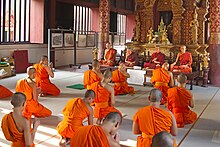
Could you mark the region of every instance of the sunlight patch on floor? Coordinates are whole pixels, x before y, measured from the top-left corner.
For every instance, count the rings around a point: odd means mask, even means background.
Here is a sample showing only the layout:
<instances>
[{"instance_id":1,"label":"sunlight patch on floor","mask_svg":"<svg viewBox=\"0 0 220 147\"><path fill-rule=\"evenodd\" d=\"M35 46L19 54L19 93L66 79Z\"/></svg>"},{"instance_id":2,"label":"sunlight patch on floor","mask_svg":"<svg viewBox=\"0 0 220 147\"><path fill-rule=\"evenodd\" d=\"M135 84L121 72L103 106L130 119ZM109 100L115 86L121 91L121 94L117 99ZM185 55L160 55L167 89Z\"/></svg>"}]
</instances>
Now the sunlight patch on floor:
<instances>
[{"instance_id":1,"label":"sunlight patch on floor","mask_svg":"<svg viewBox=\"0 0 220 147\"><path fill-rule=\"evenodd\" d=\"M120 141L120 144L123 145L130 147L135 147L137 143L135 140L128 139L125 141Z\"/></svg>"}]
</instances>

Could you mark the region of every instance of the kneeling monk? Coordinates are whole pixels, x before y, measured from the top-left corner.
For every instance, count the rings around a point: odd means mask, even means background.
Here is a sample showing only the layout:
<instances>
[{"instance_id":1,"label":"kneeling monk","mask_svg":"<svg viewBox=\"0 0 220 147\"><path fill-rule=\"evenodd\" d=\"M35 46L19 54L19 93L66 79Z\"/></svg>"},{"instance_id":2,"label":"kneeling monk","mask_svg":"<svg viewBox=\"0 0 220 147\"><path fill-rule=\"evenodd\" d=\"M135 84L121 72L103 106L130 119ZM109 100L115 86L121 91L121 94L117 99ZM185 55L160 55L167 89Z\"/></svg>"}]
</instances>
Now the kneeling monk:
<instances>
[{"instance_id":1,"label":"kneeling monk","mask_svg":"<svg viewBox=\"0 0 220 147\"><path fill-rule=\"evenodd\" d=\"M27 68L27 71L28 77L20 80L17 83L16 88L16 92L21 92L25 94L26 96L26 103L23 114L27 119L30 119L32 115L36 116L37 117L47 117L51 115L52 113L51 111L42 105L38 102L38 95L40 94L40 90L39 87L38 89L34 80L35 79L36 71L34 67L32 66L31 66Z\"/></svg>"},{"instance_id":2,"label":"kneeling monk","mask_svg":"<svg viewBox=\"0 0 220 147\"><path fill-rule=\"evenodd\" d=\"M71 100L68 101L64 109L63 110L64 119L58 124L57 128L56 128L58 132L62 137L60 144L63 144L62 141L64 139L66 140L66 144L71 137L72 139L74 135L77 130L78 129L83 126L83 121L87 116L88 118L88 125L92 125L93 123L93 110L91 106L90 105L94 99L95 98L95 94L93 90L87 90L83 99L79 98L75 98Z\"/></svg>"},{"instance_id":3,"label":"kneeling monk","mask_svg":"<svg viewBox=\"0 0 220 147\"><path fill-rule=\"evenodd\" d=\"M14 107L12 112L8 114L7 114L2 118L2 122L1 126L5 137L7 140L12 142L11 147L34 147L34 143L33 142L35 134L39 125L39 121L35 118L32 131L31 130L31 122L22 115L26 99L26 97L23 93L17 92L12 96L11 103L13 106Z\"/></svg>"},{"instance_id":4,"label":"kneeling monk","mask_svg":"<svg viewBox=\"0 0 220 147\"><path fill-rule=\"evenodd\" d=\"M97 124L100 124L103 118L110 112L118 112L121 114L115 107L114 109L115 101L114 93L114 89L111 85L107 84L111 81L112 75L112 74L109 70L105 71L103 76L104 76L101 82L96 82L92 84L91 85L91 89L96 93L96 97L94 100L95 105L94 112L94 117L97 118Z\"/></svg>"},{"instance_id":5,"label":"kneeling monk","mask_svg":"<svg viewBox=\"0 0 220 147\"><path fill-rule=\"evenodd\" d=\"M130 78L130 75L126 72L126 68L124 64L125 63L120 63L120 66L119 64L118 70L113 71L112 74L112 82L114 82L114 89L115 95L123 94L132 93L134 92L134 88L130 86L128 86L127 79L128 78Z\"/></svg>"},{"instance_id":6,"label":"kneeling monk","mask_svg":"<svg viewBox=\"0 0 220 147\"><path fill-rule=\"evenodd\" d=\"M43 56L42 58L41 56L41 60L39 64L35 64L34 66L36 70L36 82L38 87L40 87L42 91L42 95L40 96L44 96L48 94L50 95L57 96L60 94L60 90L52 83L50 82L49 75L52 79L54 76L54 74L52 70L53 64L52 65L52 61L48 67L48 58L47 56Z\"/></svg>"},{"instance_id":7,"label":"kneeling monk","mask_svg":"<svg viewBox=\"0 0 220 147\"><path fill-rule=\"evenodd\" d=\"M182 74L178 75L178 87L168 89L168 108L174 115L176 119L177 125L179 128L184 127L185 124L190 124L196 121L197 117L197 114L189 109L189 107L193 108L194 106L194 102L193 98L192 93L185 88L185 86L187 82L187 78L185 75Z\"/></svg>"}]
</instances>

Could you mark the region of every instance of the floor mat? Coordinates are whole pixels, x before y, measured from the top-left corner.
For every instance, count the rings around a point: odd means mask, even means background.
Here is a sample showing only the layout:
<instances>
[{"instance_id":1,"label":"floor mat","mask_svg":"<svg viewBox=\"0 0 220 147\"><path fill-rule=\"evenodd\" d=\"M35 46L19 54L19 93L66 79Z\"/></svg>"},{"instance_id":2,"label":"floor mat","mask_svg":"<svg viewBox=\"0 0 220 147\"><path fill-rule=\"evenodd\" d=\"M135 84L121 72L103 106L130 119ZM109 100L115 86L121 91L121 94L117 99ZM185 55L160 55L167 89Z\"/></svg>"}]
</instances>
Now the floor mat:
<instances>
[{"instance_id":1,"label":"floor mat","mask_svg":"<svg viewBox=\"0 0 220 147\"><path fill-rule=\"evenodd\" d=\"M76 84L74 85L66 86L66 88L78 89L79 90L85 89L83 84Z\"/></svg>"}]
</instances>

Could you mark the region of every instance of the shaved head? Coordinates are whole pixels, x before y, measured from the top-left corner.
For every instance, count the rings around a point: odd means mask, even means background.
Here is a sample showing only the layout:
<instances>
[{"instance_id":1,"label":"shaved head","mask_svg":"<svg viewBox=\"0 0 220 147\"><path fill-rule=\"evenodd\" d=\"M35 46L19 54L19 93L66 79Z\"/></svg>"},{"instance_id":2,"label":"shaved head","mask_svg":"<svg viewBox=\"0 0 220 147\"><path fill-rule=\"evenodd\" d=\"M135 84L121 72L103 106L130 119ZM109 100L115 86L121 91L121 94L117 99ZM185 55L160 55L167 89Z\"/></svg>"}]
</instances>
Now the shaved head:
<instances>
[{"instance_id":1,"label":"shaved head","mask_svg":"<svg viewBox=\"0 0 220 147\"><path fill-rule=\"evenodd\" d=\"M107 69L104 73L103 77L105 78L103 79L111 78L112 76L112 72L108 70Z\"/></svg>"},{"instance_id":2,"label":"shaved head","mask_svg":"<svg viewBox=\"0 0 220 147\"><path fill-rule=\"evenodd\" d=\"M165 131L161 131L163 132L160 132L157 134L152 138L152 142L151 147L173 147L174 145L174 140L171 134Z\"/></svg>"},{"instance_id":3,"label":"shaved head","mask_svg":"<svg viewBox=\"0 0 220 147\"><path fill-rule=\"evenodd\" d=\"M122 121L122 116L117 112L109 112L111 113L107 113L109 114L105 117L104 122L117 123L118 121L120 125Z\"/></svg>"},{"instance_id":4,"label":"shaved head","mask_svg":"<svg viewBox=\"0 0 220 147\"><path fill-rule=\"evenodd\" d=\"M167 70L169 69L169 64L170 63L166 62L162 65L162 69L163 68Z\"/></svg>"},{"instance_id":5,"label":"shaved head","mask_svg":"<svg viewBox=\"0 0 220 147\"><path fill-rule=\"evenodd\" d=\"M155 88L151 90L150 93L150 97L149 95L150 99L149 97L150 102L160 102L162 97L162 92L158 89Z\"/></svg>"},{"instance_id":6,"label":"shaved head","mask_svg":"<svg viewBox=\"0 0 220 147\"><path fill-rule=\"evenodd\" d=\"M92 61L92 67L97 67L101 64L100 63L99 61L95 59L95 60Z\"/></svg>"},{"instance_id":7,"label":"shaved head","mask_svg":"<svg viewBox=\"0 0 220 147\"><path fill-rule=\"evenodd\" d=\"M35 71L36 73L36 69L32 66L29 66L27 69L27 74L30 75L34 73Z\"/></svg>"},{"instance_id":8,"label":"shaved head","mask_svg":"<svg viewBox=\"0 0 220 147\"><path fill-rule=\"evenodd\" d=\"M41 61L43 61L48 60L48 56L45 56L45 55L41 57Z\"/></svg>"},{"instance_id":9,"label":"shaved head","mask_svg":"<svg viewBox=\"0 0 220 147\"><path fill-rule=\"evenodd\" d=\"M92 90L87 90L85 94L84 98L88 98L92 97L95 98L95 92Z\"/></svg>"},{"instance_id":10,"label":"shaved head","mask_svg":"<svg viewBox=\"0 0 220 147\"><path fill-rule=\"evenodd\" d=\"M13 94L11 100L11 104L12 104L14 108L22 106L24 106L24 104L26 100L26 98L25 94L24 94L20 92L17 92Z\"/></svg>"},{"instance_id":11,"label":"shaved head","mask_svg":"<svg viewBox=\"0 0 220 147\"><path fill-rule=\"evenodd\" d=\"M183 74L179 74L177 78L177 81L181 84L183 84L187 82L187 76Z\"/></svg>"}]
</instances>

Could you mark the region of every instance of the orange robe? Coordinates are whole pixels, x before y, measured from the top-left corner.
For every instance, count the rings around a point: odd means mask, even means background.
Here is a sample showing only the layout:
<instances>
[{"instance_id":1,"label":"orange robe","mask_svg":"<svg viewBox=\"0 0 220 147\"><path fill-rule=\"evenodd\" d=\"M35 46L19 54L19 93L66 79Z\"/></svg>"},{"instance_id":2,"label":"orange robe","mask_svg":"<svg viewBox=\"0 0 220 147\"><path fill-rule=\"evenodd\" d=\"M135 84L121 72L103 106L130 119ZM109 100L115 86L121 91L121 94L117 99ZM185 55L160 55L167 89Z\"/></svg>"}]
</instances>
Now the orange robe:
<instances>
[{"instance_id":1,"label":"orange robe","mask_svg":"<svg viewBox=\"0 0 220 147\"><path fill-rule=\"evenodd\" d=\"M70 146L73 147L110 147L110 145L107 138L105 133L101 126L90 125L88 126L84 126L78 129L75 134L73 138L71 139Z\"/></svg>"},{"instance_id":2,"label":"orange robe","mask_svg":"<svg viewBox=\"0 0 220 147\"><path fill-rule=\"evenodd\" d=\"M1 85L0 86L0 99L3 98L11 97L13 94L10 90L5 87Z\"/></svg>"},{"instance_id":3,"label":"orange robe","mask_svg":"<svg viewBox=\"0 0 220 147\"><path fill-rule=\"evenodd\" d=\"M52 113L51 111L42 105L37 101L33 98L33 88L30 86L26 80L27 79L22 79L18 81L16 85L16 92L21 92L25 94L26 96L26 102L23 113L24 117L27 117L25 118L30 119L32 115L36 116L37 117L46 117L51 115Z\"/></svg>"},{"instance_id":4,"label":"orange robe","mask_svg":"<svg viewBox=\"0 0 220 147\"><path fill-rule=\"evenodd\" d=\"M156 134L162 131L166 131L168 132L172 131L170 129L172 125L172 118L171 114L167 111L160 108L158 108L150 106L146 106L146 107L139 109L133 118L134 122L138 125L140 130L142 133L142 135L137 137L137 147L150 147L150 146L152 142L152 137Z\"/></svg>"},{"instance_id":5,"label":"orange robe","mask_svg":"<svg viewBox=\"0 0 220 147\"><path fill-rule=\"evenodd\" d=\"M118 50L116 50L112 48L108 50L105 55L105 60L101 60L101 62L103 65L114 66L115 64L116 57L117 51Z\"/></svg>"},{"instance_id":6,"label":"orange robe","mask_svg":"<svg viewBox=\"0 0 220 147\"><path fill-rule=\"evenodd\" d=\"M112 72L112 82L114 82L114 89L115 95L123 94L132 93L134 92L134 88L130 86L128 86L127 79L128 78L119 71L120 70L116 70Z\"/></svg>"},{"instance_id":7,"label":"orange robe","mask_svg":"<svg viewBox=\"0 0 220 147\"><path fill-rule=\"evenodd\" d=\"M192 56L190 52L186 52L182 54L179 56L180 64L180 66L174 66L173 69L177 69L181 71L183 73L191 73L192 71L192 66L191 68L192 62ZM183 67L183 65L185 65L188 64L188 67Z\"/></svg>"},{"instance_id":8,"label":"orange robe","mask_svg":"<svg viewBox=\"0 0 220 147\"><path fill-rule=\"evenodd\" d=\"M173 113L176 119L177 125L179 127L184 127L185 124L190 124L196 121L197 117L197 114L189 109L189 107L190 101L192 97L190 94L185 88L176 87L174 88L170 88L168 91L168 105L167 105L169 110Z\"/></svg>"},{"instance_id":9,"label":"orange robe","mask_svg":"<svg viewBox=\"0 0 220 147\"><path fill-rule=\"evenodd\" d=\"M1 123L2 130L4 134L4 135L7 140L12 142L11 147L26 147L25 140L24 141L24 136L23 132L19 132L19 130L18 130L12 115L12 111L11 113L5 115L2 119L2 125ZM31 147L33 147L36 145L32 144Z\"/></svg>"},{"instance_id":10,"label":"orange robe","mask_svg":"<svg viewBox=\"0 0 220 147\"><path fill-rule=\"evenodd\" d=\"M63 108L63 113L64 117L62 121L58 124L57 128L56 128L58 132L62 137L69 138L73 138L74 135L77 130L78 129L83 126L83 120L90 115L90 111L88 109L86 105L81 98L75 98L73 99L68 101L64 109Z\"/></svg>"},{"instance_id":11,"label":"orange robe","mask_svg":"<svg viewBox=\"0 0 220 147\"><path fill-rule=\"evenodd\" d=\"M34 66L36 70L36 79L35 77L38 88L39 87L40 87L44 94L48 94L52 95L57 96L60 94L60 90L52 83L50 82L49 75L46 70L42 64L35 64Z\"/></svg>"},{"instance_id":12,"label":"orange robe","mask_svg":"<svg viewBox=\"0 0 220 147\"><path fill-rule=\"evenodd\" d=\"M93 71L91 70L87 70L84 74L84 86L86 89L90 89L90 85L95 82L101 81L100 77Z\"/></svg>"},{"instance_id":13,"label":"orange robe","mask_svg":"<svg viewBox=\"0 0 220 147\"><path fill-rule=\"evenodd\" d=\"M165 69L161 68L153 70L153 74L151 78L151 82L154 84L154 88L159 88L157 89L161 90L162 94L162 99L161 104L163 104L167 102L167 91L169 88L168 83L169 85L170 79L170 77L168 73Z\"/></svg>"},{"instance_id":14,"label":"orange robe","mask_svg":"<svg viewBox=\"0 0 220 147\"><path fill-rule=\"evenodd\" d=\"M100 85L100 82L96 82L92 84L91 85L91 89L95 92L96 96L94 100L95 105L94 112L94 117L97 118L101 119L101 118L105 117L108 113L113 112L119 112L121 114L119 110L118 110L112 106L111 105L111 93Z\"/></svg>"}]
</instances>

